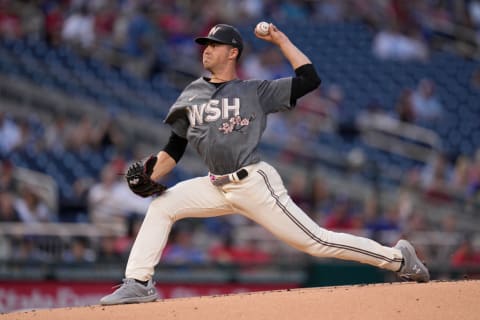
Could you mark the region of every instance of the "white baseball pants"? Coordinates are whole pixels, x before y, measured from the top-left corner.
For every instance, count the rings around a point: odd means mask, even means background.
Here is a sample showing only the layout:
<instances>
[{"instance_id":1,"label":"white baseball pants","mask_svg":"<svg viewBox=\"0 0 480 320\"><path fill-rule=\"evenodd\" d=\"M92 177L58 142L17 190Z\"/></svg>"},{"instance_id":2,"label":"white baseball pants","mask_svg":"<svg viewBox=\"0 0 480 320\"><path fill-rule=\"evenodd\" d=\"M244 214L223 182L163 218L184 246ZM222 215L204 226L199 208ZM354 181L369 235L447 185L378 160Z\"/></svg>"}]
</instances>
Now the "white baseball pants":
<instances>
[{"instance_id":1,"label":"white baseball pants","mask_svg":"<svg viewBox=\"0 0 480 320\"><path fill-rule=\"evenodd\" d=\"M260 224L281 240L292 246L313 256L355 261L394 271L400 270L402 255L399 249L383 246L373 240L348 234L334 232L321 228L291 200L277 171L267 163L262 162L245 167L249 176L237 183L230 183L220 187L213 186L208 176L191 179L179 183L152 201L130 253L125 273L126 277L146 281L153 277L155 267L159 261L173 223L178 220L189 217L210 217L236 213L240 213Z\"/></svg>"}]
</instances>

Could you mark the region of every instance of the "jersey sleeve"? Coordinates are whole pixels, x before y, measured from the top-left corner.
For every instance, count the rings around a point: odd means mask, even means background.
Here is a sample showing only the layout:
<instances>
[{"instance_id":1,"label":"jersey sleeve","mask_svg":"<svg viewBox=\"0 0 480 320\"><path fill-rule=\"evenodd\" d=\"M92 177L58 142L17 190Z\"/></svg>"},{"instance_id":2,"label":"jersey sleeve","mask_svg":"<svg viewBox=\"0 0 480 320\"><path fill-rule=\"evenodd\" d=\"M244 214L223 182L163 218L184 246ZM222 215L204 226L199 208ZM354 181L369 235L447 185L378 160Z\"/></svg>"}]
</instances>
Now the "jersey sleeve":
<instances>
[{"instance_id":1,"label":"jersey sleeve","mask_svg":"<svg viewBox=\"0 0 480 320\"><path fill-rule=\"evenodd\" d=\"M189 124L187 113L187 107L188 103L186 101L186 97L188 93L188 86L180 95L175 102L171 107L167 115L164 120L164 123L169 124L173 132L177 135L182 138L186 138Z\"/></svg>"},{"instance_id":2,"label":"jersey sleeve","mask_svg":"<svg viewBox=\"0 0 480 320\"><path fill-rule=\"evenodd\" d=\"M258 87L257 92L259 99L260 104L266 114L281 111L288 110L293 107L290 101L291 94L292 78L288 77L289 78L282 78L274 80L265 80L260 82Z\"/></svg>"},{"instance_id":3,"label":"jersey sleeve","mask_svg":"<svg viewBox=\"0 0 480 320\"><path fill-rule=\"evenodd\" d=\"M182 116L178 116L173 119L173 120L168 122L170 125L173 132L180 137L186 139L187 137L187 131L189 126L189 122L186 114L185 112Z\"/></svg>"}]
</instances>

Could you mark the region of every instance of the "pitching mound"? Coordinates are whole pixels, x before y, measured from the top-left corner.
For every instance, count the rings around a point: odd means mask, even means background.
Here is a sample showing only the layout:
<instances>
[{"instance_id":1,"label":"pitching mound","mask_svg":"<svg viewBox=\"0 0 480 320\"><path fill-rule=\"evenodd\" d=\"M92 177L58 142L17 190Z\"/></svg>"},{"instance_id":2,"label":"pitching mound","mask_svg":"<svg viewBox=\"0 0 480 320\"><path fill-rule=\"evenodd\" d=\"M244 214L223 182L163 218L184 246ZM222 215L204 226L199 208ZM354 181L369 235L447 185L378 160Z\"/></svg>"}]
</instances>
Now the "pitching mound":
<instances>
[{"instance_id":1,"label":"pitching mound","mask_svg":"<svg viewBox=\"0 0 480 320\"><path fill-rule=\"evenodd\" d=\"M480 312L478 300L480 296L480 281L459 281L457 282L432 282L427 284L405 283L383 284L360 286L347 286L301 289L218 296L202 297L164 300L153 303L104 307L98 305L85 307L42 310L4 314L0 319L11 320L43 319L54 320L132 320L161 319L190 320L207 319L211 320L222 319L246 319L250 320L263 319L287 320L296 319L335 320L344 319L478 319Z\"/></svg>"}]
</instances>

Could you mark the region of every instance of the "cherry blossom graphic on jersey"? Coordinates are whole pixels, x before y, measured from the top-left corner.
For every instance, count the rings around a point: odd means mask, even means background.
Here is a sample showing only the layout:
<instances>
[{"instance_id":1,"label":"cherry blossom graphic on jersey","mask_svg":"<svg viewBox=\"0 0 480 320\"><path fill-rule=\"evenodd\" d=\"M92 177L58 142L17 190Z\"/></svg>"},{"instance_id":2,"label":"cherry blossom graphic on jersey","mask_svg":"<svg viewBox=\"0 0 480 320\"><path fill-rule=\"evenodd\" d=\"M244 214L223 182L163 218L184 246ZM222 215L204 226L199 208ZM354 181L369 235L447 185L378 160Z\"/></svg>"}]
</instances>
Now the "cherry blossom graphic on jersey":
<instances>
[{"instance_id":1,"label":"cherry blossom graphic on jersey","mask_svg":"<svg viewBox=\"0 0 480 320\"><path fill-rule=\"evenodd\" d=\"M224 122L220 128L219 126L219 130L223 132L224 134L228 134L234 132L238 132L243 133L242 130L247 126L255 119L255 114L253 114L248 118L243 118L239 115L230 118L228 122Z\"/></svg>"}]
</instances>

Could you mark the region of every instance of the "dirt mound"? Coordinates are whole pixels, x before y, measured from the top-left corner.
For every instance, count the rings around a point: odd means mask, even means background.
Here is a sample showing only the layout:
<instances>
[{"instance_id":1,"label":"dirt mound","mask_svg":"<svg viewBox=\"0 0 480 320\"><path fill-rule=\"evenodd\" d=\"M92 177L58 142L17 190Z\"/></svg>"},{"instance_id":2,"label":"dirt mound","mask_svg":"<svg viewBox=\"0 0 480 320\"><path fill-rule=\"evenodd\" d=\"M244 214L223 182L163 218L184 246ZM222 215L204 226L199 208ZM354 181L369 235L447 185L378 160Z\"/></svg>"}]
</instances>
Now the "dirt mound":
<instances>
[{"instance_id":1,"label":"dirt mound","mask_svg":"<svg viewBox=\"0 0 480 320\"><path fill-rule=\"evenodd\" d=\"M217 296L173 299L144 304L124 305L105 307L96 305L84 307L51 309L12 313L1 315L0 319L11 320L43 319L54 320L111 320L133 320L160 319L164 320L235 319L273 319L278 320L289 319L320 319L325 320L336 319L478 319L480 312L478 301L480 294L480 281L454 281L449 282L432 282L427 284L403 283L329 287L288 290Z\"/></svg>"}]
</instances>

